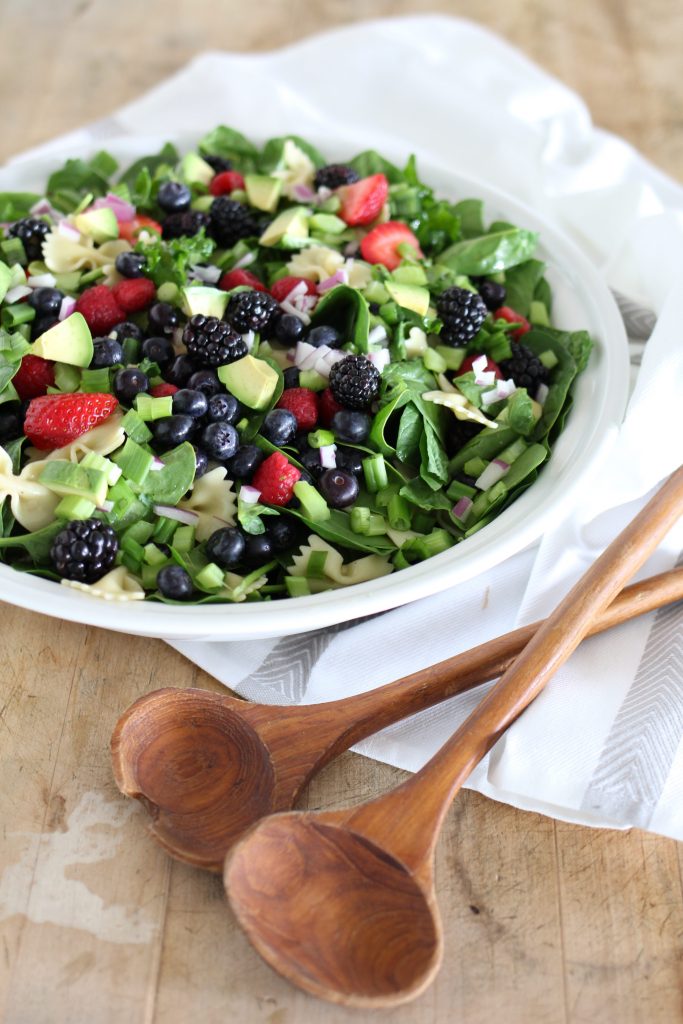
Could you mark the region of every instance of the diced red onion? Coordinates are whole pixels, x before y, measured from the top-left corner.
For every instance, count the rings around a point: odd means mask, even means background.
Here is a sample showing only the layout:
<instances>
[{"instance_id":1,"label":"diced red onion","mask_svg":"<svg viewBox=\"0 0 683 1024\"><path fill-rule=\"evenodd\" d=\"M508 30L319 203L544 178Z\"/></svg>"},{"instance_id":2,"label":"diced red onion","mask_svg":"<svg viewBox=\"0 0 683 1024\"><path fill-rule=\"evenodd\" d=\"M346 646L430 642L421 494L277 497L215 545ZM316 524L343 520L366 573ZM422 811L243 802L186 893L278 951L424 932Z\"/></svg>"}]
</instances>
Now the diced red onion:
<instances>
[{"instance_id":1,"label":"diced red onion","mask_svg":"<svg viewBox=\"0 0 683 1024\"><path fill-rule=\"evenodd\" d=\"M332 190L328 187L323 185L318 187L316 194L319 201L323 202L327 200L332 194Z\"/></svg>"},{"instance_id":2,"label":"diced red onion","mask_svg":"<svg viewBox=\"0 0 683 1024\"><path fill-rule=\"evenodd\" d=\"M386 366L391 362L391 357L388 349L381 349L381 350L367 354L367 359L372 362L377 369L381 373Z\"/></svg>"},{"instance_id":3,"label":"diced red onion","mask_svg":"<svg viewBox=\"0 0 683 1024\"><path fill-rule=\"evenodd\" d=\"M81 236L79 231L75 227L75 226L65 219L62 219L57 226L57 232L68 240L76 242L80 241Z\"/></svg>"},{"instance_id":4,"label":"diced red onion","mask_svg":"<svg viewBox=\"0 0 683 1024\"><path fill-rule=\"evenodd\" d=\"M356 241L352 241L345 246L343 250L343 254L347 257L352 257L356 256L360 248L360 243Z\"/></svg>"},{"instance_id":5,"label":"diced red onion","mask_svg":"<svg viewBox=\"0 0 683 1024\"><path fill-rule=\"evenodd\" d=\"M256 259L256 252L246 252L234 265L232 269L240 269L248 266L253 263Z\"/></svg>"},{"instance_id":6,"label":"diced red onion","mask_svg":"<svg viewBox=\"0 0 683 1024\"><path fill-rule=\"evenodd\" d=\"M349 353L336 349L329 349L324 354L324 359L328 366L330 367L337 362L346 358ZM327 346L323 346L324 348L328 348Z\"/></svg>"},{"instance_id":7,"label":"diced red onion","mask_svg":"<svg viewBox=\"0 0 683 1024\"><path fill-rule=\"evenodd\" d=\"M318 301L317 296L309 295L308 294L297 297L296 304L298 309L303 312L309 313L314 309Z\"/></svg>"},{"instance_id":8,"label":"diced red onion","mask_svg":"<svg viewBox=\"0 0 683 1024\"><path fill-rule=\"evenodd\" d=\"M329 378L331 366L326 360L325 354L318 356L312 368L321 376L328 380Z\"/></svg>"},{"instance_id":9,"label":"diced red onion","mask_svg":"<svg viewBox=\"0 0 683 1024\"><path fill-rule=\"evenodd\" d=\"M479 373L475 373L475 384L482 386L492 386L495 382L495 375L494 371L484 371Z\"/></svg>"},{"instance_id":10,"label":"diced red onion","mask_svg":"<svg viewBox=\"0 0 683 1024\"><path fill-rule=\"evenodd\" d=\"M506 462L498 459L493 459L488 465L475 482L476 487L484 491L491 487L506 475L510 467Z\"/></svg>"},{"instance_id":11,"label":"diced red onion","mask_svg":"<svg viewBox=\"0 0 683 1024\"><path fill-rule=\"evenodd\" d=\"M19 301L32 293L32 289L26 285L18 285L7 291L4 301L9 304Z\"/></svg>"},{"instance_id":12,"label":"diced red onion","mask_svg":"<svg viewBox=\"0 0 683 1024\"><path fill-rule=\"evenodd\" d=\"M26 283L32 288L40 288L44 287L53 288L56 284L56 279L54 275L50 273L46 273L42 274L29 276Z\"/></svg>"},{"instance_id":13,"label":"diced red onion","mask_svg":"<svg viewBox=\"0 0 683 1024\"><path fill-rule=\"evenodd\" d=\"M308 289L307 282L302 280L297 283L284 298L283 300L291 303L300 295L306 294Z\"/></svg>"},{"instance_id":14,"label":"diced red onion","mask_svg":"<svg viewBox=\"0 0 683 1024\"><path fill-rule=\"evenodd\" d=\"M35 215L42 215L46 214L51 215L53 214L53 207L47 198L43 197L36 202L30 209L30 214Z\"/></svg>"},{"instance_id":15,"label":"diced red onion","mask_svg":"<svg viewBox=\"0 0 683 1024\"><path fill-rule=\"evenodd\" d=\"M64 296L61 303L58 315L58 320L61 321L65 319L75 311L77 300L70 296Z\"/></svg>"},{"instance_id":16,"label":"diced red onion","mask_svg":"<svg viewBox=\"0 0 683 1024\"><path fill-rule=\"evenodd\" d=\"M315 369L319 360L324 360L324 357L329 350L329 346L323 345L318 347L308 346L308 343L298 343L305 344L313 350L305 354L300 362L296 362L300 370L306 370Z\"/></svg>"},{"instance_id":17,"label":"diced red onion","mask_svg":"<svg viewBox=\"0 0 683 1024\"><path fill-rule=\"evenodd\" d=\"M472 364L472 369L476 375L482 372L486 371L488 363L488 359L486 355L481 355L474 360Z\"/></svg>"},{"instance_id":18,"label":"diced red onion","mask_svg":"<svg viewBox=\"0 0 683 1024\"><path fill-rule=\"evenodd\" d=\"M250 330L241 336L249 352L252 350L255 340L255 332Z\"/></svg>"},{"instance_id":19,"label":"diced red onion","mask_svg":"<svg viewBox=\"0 0 683 1024\"><path fill-rule=\"evenodd\" d=\"M309 202L315 198L316 194L309 186L302 183L297 183L292 187L292 191L296 199L305 202Z\"/></svg>"},{"instance_id":20,"label":"diced red onion","mask_svg":"<svg viewBox=\"0 0 683 1024\"><path fill-rule=\"evenodd\" d=\"M387 340L387 333L385 328L381 325L377 325L369 332L368 339L369 344L377 344Z\"/></svg>"},{"instance_id":21,"label":"diced red onion","mask_svg":"<svg viewBox=\"0 0 683 1024\"><path fill-rule=\"evenodd\" d=\"M261 491L253 486L247 485L243 485L239 492L239 497L242 502L250 504L255 504L258 502L261 495Z\"/></svg>"},{"instance_id":22,"label":"diced red onion","mask_svg":"<svg viewBox=\"0 0 683 1024\"><path fill-rule=\"evenodd\" d=\"M113 510L115 503L110 500L104 500L98 508L101 511L107 513L111 512Z\"/></svg>"},{"instance_id":23,"label":"diced red onion","mask_svg":"<svg viewBox=\"0 0 683 1024\"><path fill-rule=\"evenodd\" d=\"M195 526L199 519L199 514L193 511L165 505L153 505L153 511L158 515L167 518L175 520L187 526Z\"/></svg>"},{"instance_id":24,"label":"diced red onion","mask_svg":"<svg viewBox=\"0 0 683 1024\"><path fill-rule=\"evenodd\" d=\"M200 266L196 265L191 268L192 275L207 284L212 285L217 283L222 275L222 271L217 267L212 265L208 266Z\"/></svg>"},{"instance_id":25,"label":"diced red onion","mask_svg":"<svg viewBox=\"0 0 683 1024\"><path fill-rule=\"evenodd\" d=\"M332 444L319 447L319 455L321 466L327 469L332 469L336 468L336 444Z\"/></svg>"},{"instance_id":26,"label":"diced red onion","mask_svg":"<svg viewBox=\"0 0 683 1024\"><path fill-rule=\"evenodd\" d=\"M313 353L317 353L315 347L304 341L301 341L297 343L295 351L294 360L295 365L301 369L302 362Z\"/></svg>"},{"instance_id":27,"label":"diced red onion","mask_svg":"<svg viewBox=\"0 0 683 1024\"><path fill-rule=\"evenodd\" d=\"M506 381L498 381L496 387L482 394L481 399L483 408L486 408L495 402L503 400L509 397L517 390L513 381L510 379Z\"/></svg>"},{"instance_id":28,"label":"diced red onion","mask_svg":"<svg viewBox=\"0 0 683 1024\"><path fill-rule=\"evenodd\" d=\"M161 459L155 456L150 466L150 471L160 471L164 469L165 465Z\"/></svg>"},{"instance_id":29,"label":"diced red onion","mask_svg":"<svg viewBox=\"0 0 683 1024\"><path fill-rule=\"evenodd\" d=\"M306 325L310 324L311 320L309 314L297 308L291 303L284 299L280 304L284 312L297 317Z\"/></svg>"},{"instance_id":30,"label":"diced red onion","mask_svg":"<svg viewBox=\"0 0 683 1024\"><path fill-rule=\"evenodd\" d=\"M136 209L134 205L126 201L116 194L109 192L106 196L96 199L91 208L95 209L106 208L110 208L114 213L118 222L129 222L133 220L136 215Z\"/></svg>"},{"instance_id":31,"label":"diced red onion","mask_svg":"<svg viewBox=\"0 0 683 1024\"><path fill-rule=\"evenodd\" d=\"M318 294L323 294L340 284L348 284L348 271L344 268L339 268L334 274L318 284L317 287Z\"/></svg>"},{"instance_id":32,"label":"diced red onion","mask_svg":"<svg viewBox=\"0 0 683 1024\"><path fill-rule=\"evenodd\" d=\"M535 398L536 402L542 406L544 405L547 399L549 392L549 387L543 383L538 386Z\"/></svg>"},{"instance_id":33,"label":"diced red onion","mask_svg":"<svg viewBox=\"0 0 683 1024\"><path fill-rule=\"evenodd\" d=\"M469 514L473 503L471 499L467 497L461 497L452 510L452 515L463 523Z\"/></svg>"}]
</instances>

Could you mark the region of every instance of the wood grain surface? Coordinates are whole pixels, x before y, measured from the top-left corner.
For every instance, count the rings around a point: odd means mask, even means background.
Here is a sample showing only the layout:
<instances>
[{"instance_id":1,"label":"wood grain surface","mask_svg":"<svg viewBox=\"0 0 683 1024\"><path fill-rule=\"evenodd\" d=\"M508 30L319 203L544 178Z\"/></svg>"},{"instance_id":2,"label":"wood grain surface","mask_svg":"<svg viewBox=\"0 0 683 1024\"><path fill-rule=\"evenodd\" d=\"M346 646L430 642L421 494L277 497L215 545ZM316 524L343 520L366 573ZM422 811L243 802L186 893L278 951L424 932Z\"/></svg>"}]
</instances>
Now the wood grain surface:
<instances>
[{"instance_id":1,"label":"wood grain surface","mask_svg":"<svg viewBox=\"0 0 683 1024\"><path fill-rule=\"evenodd\" d=\"M365 1015L323 1004L293 990L256 957L225 908L220 879L172 861L145 835L144 811L119 796L111 775L107 742L120 711L141 694L164 685L221 687L164 644L60 622L3 605L0 650L4 670L0 684L0 935L0 1018L7 1024L184 1024L188 1021L281 1024L342 1024ZM464 0L424 3L407 0L264 0L250 5L232 0L117 0L0 0L0 160L42 140L104 115L162 79L203 49L263 50L319 30L373 16L435 10L469 17L497 31L583 96L597 123L626 137L667 172L683 179L683 77L680 73L683 7L677 0L576 0L568 5L546 0ZM484 1024L502 1017L509 1024L672 1024L683 1019L683 850L671 841L640 832L595 831L516 811L465 791L454 804L437 854L437 873L445 933L445 964L434 986L414 1004L376 1017L394 1024ZM308 791L304 807L334 807L366 800L401 780L403 773L348 753L324 771Z\"/></svg>"}]
</instances>

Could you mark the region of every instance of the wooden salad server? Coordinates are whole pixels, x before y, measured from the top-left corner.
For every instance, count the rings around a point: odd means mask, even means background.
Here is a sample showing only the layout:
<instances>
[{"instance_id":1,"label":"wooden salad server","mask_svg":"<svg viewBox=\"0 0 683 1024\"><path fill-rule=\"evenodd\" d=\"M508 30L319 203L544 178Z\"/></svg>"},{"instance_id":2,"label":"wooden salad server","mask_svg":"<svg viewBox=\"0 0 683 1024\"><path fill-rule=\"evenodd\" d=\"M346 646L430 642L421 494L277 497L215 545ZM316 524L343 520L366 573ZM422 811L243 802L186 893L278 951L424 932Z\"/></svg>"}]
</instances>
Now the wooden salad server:
<instances>
[{"instance_id":1,"label":"wooden salad server","mask_svg":"<svg viewBox=\"0 0 683 1024\"><path fill-rule=\"evenodd\" d=\"M142 697L122 715L112 736L113 773L122 792L141 801L152 816L151 834L174 857L205 869L221 872L226 852L250 826L270 812L291 810L308 781L327 763L355 743L389 725L502 674L537 630L536 622L372 691L318 705L286 707L254 704L202 689L160 689ZM683 567L627 587L593 622L589 632L595 633L683 597Z\"/></svg>"},{"instance_id":2,"label":"wooden salad server","mask_svg":"<svg viewBox=\"0 0 683 1024\"><path fill-rule=\"evenodd\" d=\"M441 963L443 941L433 879L434 849L445 815L467 777L500 736L538 694L587 633L593 621L650 554L683 510L683 466L668 480L651 501L584 574L470 716L421 771L389 793L360 806L335 812L293 812L271 816L255 826L233 849L227 858L223 881L239 922L260 954L278 972L304 990L331 1001L355 1007L390 1007L416 997L431 983Z\"/></svg>"}]
</instances>

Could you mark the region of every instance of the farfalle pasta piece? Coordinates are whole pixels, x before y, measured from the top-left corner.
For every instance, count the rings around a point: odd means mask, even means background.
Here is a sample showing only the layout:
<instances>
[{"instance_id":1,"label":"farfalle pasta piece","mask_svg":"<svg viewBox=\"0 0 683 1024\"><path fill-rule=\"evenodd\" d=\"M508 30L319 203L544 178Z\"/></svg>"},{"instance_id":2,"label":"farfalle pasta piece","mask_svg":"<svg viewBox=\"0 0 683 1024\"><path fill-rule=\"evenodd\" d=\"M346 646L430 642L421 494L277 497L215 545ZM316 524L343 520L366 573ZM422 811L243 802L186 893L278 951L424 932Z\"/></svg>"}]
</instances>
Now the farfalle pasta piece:
<instances>
[{"instance_id":1,"label":"farfalle pasta piece","mask_svg":"<svg viewBox=\"0 0 683 1024\"><path fill-rule=\"evenodd\" d=\"M63 579L61 584L107 601L120 602L145 600L145 592L139 580L124 566L118 566L93 584L86 584L78 581Z\"/></svg>"},{"instance_id":2,"label":"farfalle pasta piece","mask_svg":"<svg viewBox=\"0 0 683 1024\"><path fill-rule=\"evenodd\" d=\"M427 401L446 407L460 420L474 422L494 429L498 428L498 423L489 419L467 400L466 396L454 391L447 392L443 391L431 391L423 393L422 398Z\"/></svg>"},{"instance_id":3,"label":"farfalle pasta piece","mask_svg":"<svg viewBox=\"0 0 683 1024\"><path fill-rule=\"evenodd\" d=\"M303 249L293 255L287 264L287 273L292 276L301 277L318 282L325 280L333 276L344 265L344 258L340 253L326 246L312 246Z\"/></svg>"},{"instance_id":4,"label":"farfalle pasta piece","mask_svg":"<svg viewBox=\"0 0 683 1024\"><path fill-rule=\"evenodd\" d=\"M99 246L95 246L94 241L83 236L77 241L68 237L55 228L47 235L43 244L43 259L49 270L54 273L69 273L77 270L92 269L109 266L113 267L117 254L131 249L130 243L122 239L108 241Z\"/></svg>"},{"instance_id":5,"label":"farfalle pasta piece","mask_svg":"<svg viewBox=\"0 0 683 1024\"><path fill-rule=\"evenodd\" d=\"M297 199L297 186L312 189L316 170L315 166L308 155L291 139L287 139L284 144L283 155L284 168L273 171L272 177L281 178L283 182L282 191L284 195L291 199Z\"/></svg>"},{"instance_id":6,"label":"farfalle pasta piece","mask_svg":"<svg viewBox=\"0 0 683 1024\"><path fill-rule=\"evenodd\" d=\"M66 460L72 462L78 462L90 452L105 456L111 453L123 445L125 441L125 434L121 425L123 417L119 414L115 413L100 425L87 432L68 445L53 451L47 456L47 460Z\"/></svg>"},{"instance_id":7,"label":"farfalle pasta piece","mask_svg":"<svg viewBox=\"0 0 683 1024\"><path fill-rule=\"evenodd\" d=\"M224 467L217 467L195 481L190 496L177 504L178 508L197 513L199 517L196 528L196 536L199 541L206 540L218 529L235 524L236 498L232 488L232 481L226 479L227 471Z\"/></svg>"},{"instance_id":8,"label":"farfalle pasta piece","mask_svg":"<svg viewBox=\"0 0 683 1024\"><path fill-rule=\"evenodd\" d=\"M338 551L317 535L309 535L307 544L302 546L298 555L294 556L292 565L288 570L290 576L306 577L312 594L327 590L363 582L390 574L394 569L387 557L376 555L365 556L346 564ZM309 573L311 556L315 557L315 573Z\"/></svg>"},{"instance_id":9,"label":"farfalle pasta piece","mask_svg":"<svg viewBox=\"0 0 683 1024\"><path fill-rule=\"evenodd\" d=\"M61 498L37 481L46 463L46 459L26 465L19 475L14 474L11 458L4 448L0 447L0 504L9 496L12 515L29 533L39 530L53 522L55 510Z\"/></svg>"}]
</instances>

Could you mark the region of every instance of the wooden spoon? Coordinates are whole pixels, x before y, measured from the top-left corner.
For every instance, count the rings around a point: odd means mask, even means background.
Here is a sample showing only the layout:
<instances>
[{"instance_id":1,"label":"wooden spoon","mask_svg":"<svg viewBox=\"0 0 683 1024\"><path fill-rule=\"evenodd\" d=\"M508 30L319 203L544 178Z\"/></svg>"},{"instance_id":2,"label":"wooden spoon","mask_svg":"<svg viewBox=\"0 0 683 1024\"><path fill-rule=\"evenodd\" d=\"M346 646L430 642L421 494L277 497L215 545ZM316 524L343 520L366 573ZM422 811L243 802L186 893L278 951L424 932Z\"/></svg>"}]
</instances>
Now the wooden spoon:
<instances>
[{"instance_id":1,"label":"wooden spoon","mask_svg":"<svg viewBox=\"0 0 683 1024\"><path fill-rule=\"evenodd\" d=\"M114 772L120 791L141 801L152 815L151 833L171 855L199 867L221 872L226 852L253 823L270 813L292 809L307 781L329 761L356 742L393 723L502 674L538 629L538 623L519 629L373 691L318 705L286 707L253 704L201 689L160 689L141 698L122 715L111 738ZM683 598L683 567L626 588L590 627L593 634L659 606Z\"/></svg>"},{"instance_id":2,"label":"wooden spoon","mask_svg":"<svg viewBox=\"0 0 683 1024\"><path fill-rule=\"evenodd\" d=\"M226 861L224 879L231 905L254 946L272 967L304 990L334 1002L361 1007L389 1007L417 997L434 978L442 958L442 934L433 881L434 848L448 807L470 773L510 724L536 696L589 630L592 621L640 566L683 510L683 466L673 475L649 503L576 584L473 713L422 770L392 792L361 806L336 812L277 814L256 825L233 849Z\"/></svg>"}]
</instances>

